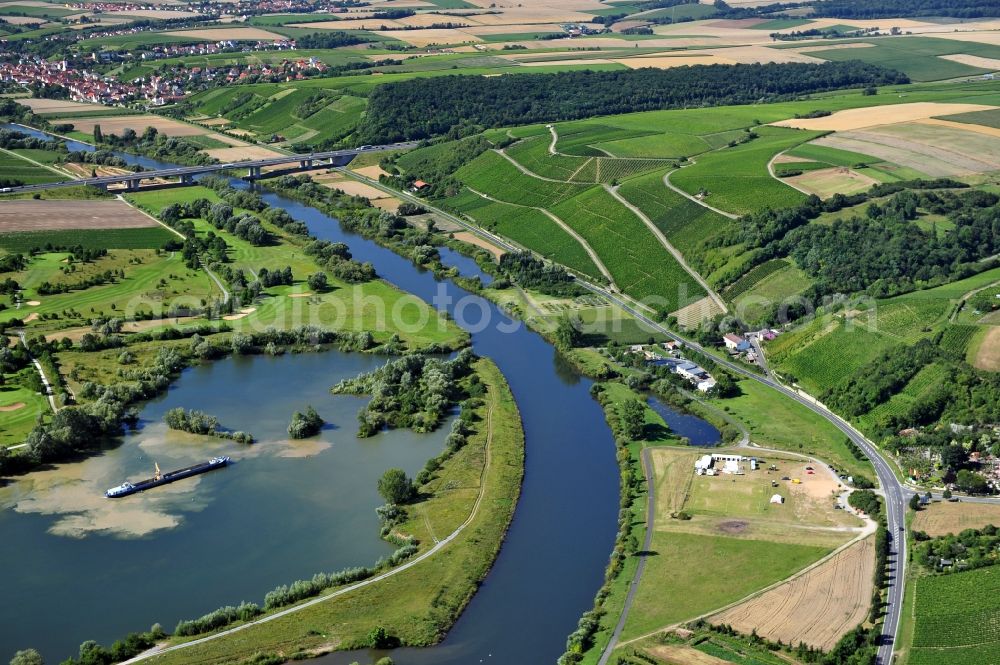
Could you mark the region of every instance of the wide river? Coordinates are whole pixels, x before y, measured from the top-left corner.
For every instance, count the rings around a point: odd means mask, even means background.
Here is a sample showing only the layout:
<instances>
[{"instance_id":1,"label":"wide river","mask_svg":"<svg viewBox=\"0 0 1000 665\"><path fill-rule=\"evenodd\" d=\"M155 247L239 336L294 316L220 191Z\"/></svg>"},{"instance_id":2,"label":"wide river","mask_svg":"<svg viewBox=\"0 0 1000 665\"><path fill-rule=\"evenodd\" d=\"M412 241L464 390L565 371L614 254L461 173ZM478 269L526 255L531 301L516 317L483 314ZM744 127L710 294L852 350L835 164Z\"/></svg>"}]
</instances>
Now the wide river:
<instances>
[{"instance_id":1,"label":"wide river","mask_svg":"<svg viewBox=\"0 0 1000 665\"><path fill-rule=\"evenodd\" d=\"M356 438L356 413L363 399L331 396L327 389L340 378L373 368L385 360L359 354L328 353L230 359L187 370L166 395L144 406L142 428L118 447L87 460L31 476L0 491L0 563L5 602L0 604L0 657L32 645L52 663L73 654L82 641L93 638L106 644L131 630L144 630L157 620L170 631L176 622L242 599L259 602L272 587L317 572L370 563L392 549L377 537L375 480L387 466L400 466L413 473L442 448L444 430L425 436L394 430L363 441ZM356 259L373 263L380 277L456 316L471 333L474 351L495 361L506 376L521 412L526 436L526 467L520 502L496 564L452 631L440 645L424 649L399 649L391 655L398 664L553 663L600 586L615 536L619 487L613 440L599 405L588 395L592 382L567 365L539 335L512 321L491 303L427 272L375 243L343 231L334 218L274 194L264 194L265 201L306 223L315 237L347 243ZM234 467L124 502L107 503L99 493L124 478L145 477L154 459L167 469L221 449L234 450ZM253 432L264 443L248 448L194 442L161 426L162 412L174 406L202 409L219 417L224 425ZM284 428L292 411L312 403L331 425L314 442L286 442ZM703 445L719 437L703 420L680 418L670 424L677 433ZM364 654L334 654L321 660L332 665L367 659ZM472 262L458 261L462 274L479 272ZM121 155L150 167L169 166Z\"/></svg>"}]
</instances>

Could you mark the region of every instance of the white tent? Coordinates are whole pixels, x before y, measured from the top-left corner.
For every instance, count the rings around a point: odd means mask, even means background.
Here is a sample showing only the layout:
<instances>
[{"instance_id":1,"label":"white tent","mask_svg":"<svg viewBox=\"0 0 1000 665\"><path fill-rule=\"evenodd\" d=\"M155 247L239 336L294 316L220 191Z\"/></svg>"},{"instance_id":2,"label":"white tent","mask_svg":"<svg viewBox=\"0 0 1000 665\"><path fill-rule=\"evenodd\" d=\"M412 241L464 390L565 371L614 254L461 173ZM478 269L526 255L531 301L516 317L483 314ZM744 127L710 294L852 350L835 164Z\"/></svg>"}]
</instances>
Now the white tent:
<instances>
[{"instance_id":1,"label":"white tent","mask_svg":"<svg viewBox=\"0 0 1000 665\"><path fill-rule=\"evenodd\" d=\"M771 497L770 502L772 504L783 504L784 500L784 499L780 494L776 494Z\"/></svg>"}]
</instances>

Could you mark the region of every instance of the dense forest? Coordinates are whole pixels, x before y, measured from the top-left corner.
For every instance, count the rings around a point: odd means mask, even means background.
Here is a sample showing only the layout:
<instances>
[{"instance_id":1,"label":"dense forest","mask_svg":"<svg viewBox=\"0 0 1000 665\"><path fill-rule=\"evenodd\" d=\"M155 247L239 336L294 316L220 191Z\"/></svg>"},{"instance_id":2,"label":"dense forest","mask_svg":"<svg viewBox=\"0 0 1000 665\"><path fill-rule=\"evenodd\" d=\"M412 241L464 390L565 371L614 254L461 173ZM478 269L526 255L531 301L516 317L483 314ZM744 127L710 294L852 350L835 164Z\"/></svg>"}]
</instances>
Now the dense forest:
<instances>
[{"instance_id":1,"label":"dense forest","mask_svg":"<svg viewBox=\"0 0 1000 665\"><path fill-rule=\"evenodd\" d=\"M492 127L586 118L597 116L651 110L770 102L828 90L906 83L910 80L900 72L856 61L819 64L787 63L689 66L664 70L649 68L626 71L598 72L589 70L536 75L491 77L451 76L417 79L378 86L370 93L368 111L358 131L360 141L373 144L423 139L447 133L451 128L464 124Z\"/></svg>"},{"instance_id":2,"label":"dense forest","mask_svg":"<svg viewBox=\"0 0 1000 665\"><path fill-rule=\"evenodd\" d=\"M865 19L919 17L944 17L967 18L995 17L1000 16L1000 4L993 0L826 0L813 5L814 15L820 17L851 19Z\"/></svg>"},{"instance_id":3,"label":"dense forest","mask_svg":"<svg viewBox=\"0 0 1000 665\"><path fill-rule=\"evenodd\" d=\"M889 296L966 277L991 266L987 259L1000 252L1000 197L991 193L970 189L963 183L943 179L911 181L878 185L867 192L846 196L838 194L823 202L813 195L798 207L781 210L768 210L741 217L739 227L722 241L729 246L739 244L754 252L751 264L760 264L772 259L787 257L794 259L816 282L806 295L818 300L828 294L864 292L876 297ZM863 216L854 215L828 224L809 223L823 215L866 204ZM955 228L922 227L915 222L925 213L947 217ZM741 276L735 272L722 280L728 283Z\"/></svg>"}]
</instances>

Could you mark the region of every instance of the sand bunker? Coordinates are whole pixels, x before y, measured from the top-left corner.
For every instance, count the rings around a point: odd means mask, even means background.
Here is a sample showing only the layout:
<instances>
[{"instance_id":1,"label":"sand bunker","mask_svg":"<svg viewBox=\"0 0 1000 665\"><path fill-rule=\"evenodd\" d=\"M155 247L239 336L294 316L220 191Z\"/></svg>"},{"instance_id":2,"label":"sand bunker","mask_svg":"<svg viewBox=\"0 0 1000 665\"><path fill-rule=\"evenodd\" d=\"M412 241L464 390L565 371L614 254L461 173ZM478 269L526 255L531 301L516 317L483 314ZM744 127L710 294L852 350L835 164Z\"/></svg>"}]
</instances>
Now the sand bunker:
<instances>
[{"instance_id":1,"label":"sand bunker","mask_svg":"<svg viewBox=\"0 0 1000 665\"><path fill-rule=\"evenodd\" d=\"M37 320L39 316L37 312L35 312L30 314L23 320L26 324L27 323Z\"/></svg>"},{"instance_id":2,"label":"sand bunker","mask_svg":"<svg viewBox=\"0 0 1000 665\"><path fill-rule=\"evenodd\" d=\"M27 301L25 304L32 307L41 305L41 302L37 300L30 300L32 301Z\"/></svg>"},{"instance_id":3,"label":"sand bunker","mask_svg":"<svg viewBox=\"0 0 1000 665\"><path fill-rule=\"evenodd\" d=\"M25 403L21 402L17 402L9 405L0 406L0 412L11 412L16 411L25 407Z\"/></svg>"},{"instance_id":4,"label":"sand bunker","mask_svg":"<svg viewBox=\"0 0 1000 665\"><path fill-rule=\"evenodd\" d=\"M242 309L238 313L227 315L222 317L223 319L229 321L242 319L257 310L255 307L249 307Z\"/></svg>"},{"instance_id":5,"label":"sand bunker","mask_svg":"<svg viewBox=\"0 0 1000 665\"><path fill-rule=\"evenodd\" d=\"M837 112L829 116L809 119L790 119L772 123L777 126L823 131L846 131L890 124L897 124L934 117L977 111L990 110L998 107L971 104L919 102L851 109Z\"/></svg>"},{"instance_id":6,"label":"sand bunker","mask_svg":"<svg viewBox=\"0 0 1000 665\"><path fill-rule=\"evenodd\" d=\"M304 298L312 296L314 294L311 292L306 292L302 293L298 293L290 294L289 295L290 298Z\"/></svg>"}]
</instances>

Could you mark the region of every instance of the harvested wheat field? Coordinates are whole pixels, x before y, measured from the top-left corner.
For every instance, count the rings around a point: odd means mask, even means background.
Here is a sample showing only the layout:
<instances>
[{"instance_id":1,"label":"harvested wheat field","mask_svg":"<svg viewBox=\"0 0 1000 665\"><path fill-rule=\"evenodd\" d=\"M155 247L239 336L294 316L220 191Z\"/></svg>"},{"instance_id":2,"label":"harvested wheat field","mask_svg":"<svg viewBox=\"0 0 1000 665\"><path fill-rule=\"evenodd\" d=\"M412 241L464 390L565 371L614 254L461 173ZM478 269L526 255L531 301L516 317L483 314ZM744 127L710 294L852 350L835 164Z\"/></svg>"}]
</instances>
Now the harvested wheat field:
<instances>
[{"instance_id":1,"label":"harvested wheat field","mask_svg":"<svg viewBox=\"0 0 1000 665\"><path fill-rule=\"evenodd\" d=\"M964 54L955 54L953 55L947 55L937 56L942 59L956 62L978 68L1000 70L1000 59Z\"/></svg>"},{"instance_id":2,"label":"harvested wheat field","mask_svg":"<svg viewBox=\"0 0 1000 665\"><path fill-rule=\"evenodd\" d=\"M166 32L162 34L212 41L233 40L262 41L285 41L287 37L258 28L248 27L233 27L231 28L219 28L199 30L183 30Z\"/></svg>"},{"instance_id":3,"label":"harvested wheat field","mask_svg":"<svg viewBox=\"0 0 1000 665\"><path fill-rule=\"evenodd\" d=\"M689 665L730 665L730 661L724 660L685 645L660 645L648 649L647 651L666 663Z\"/></svg>"},{"instance_id":4,"label":"harvested wheat field","mask_svg":"<svg viewBox=\"0 0 1000 665\"><path fill-rule=\"evenodd\" d=\"M975 528L981 528L990 524L1000 526L1000 505L957 502L936 502L922 509L916 513L912 525L913 531L923 531L933 538L950 534L957 534L966 529Z\"/></svg>"},{"instance_id":5,"label":"harvested wheat field","mask_svg":"<svg viewBox=\"0 0 1000 665\"><path fill-rule=\"evenodd\" d=\"M124 9L120 10L110 10L110 14L114 16L119 16L137 18L162 19L170 19L189 18L199 16L199 13L182 10L166 10L144 9Z\"/></svg>"},{"instance_id":6,"label":"harvested wheat field","mask_svg":"<svg viewBox=\"0 0 1000 665\"><path fill-rule=\"evenodd\" d=\"M685 66L717 64L735 64L735 61L725 58L709 55L692 56L640 57L623 59L612 61L600 61L604 62L616 62L633 69L650 67L657 68L669 68ZM581 60L576 62L572 61L559 61L559 64L571 63L576 64L584 64L597 62L592 60ZM541 62L535 64L544 65L555 64L552 62Z\"/></svg>"},{"instance_id":7,"label":"harvested wheat field","mask_svg":"<svg viewBox=\"0 0 1000 665\"><path fill-rule=\"evenodd\" d=\"M980 345L976 353L974 364L977 368L989 371L1000 371L1000 327L992 327L987 333Z\"/></svg>"},{"instance_id":8,"label":"harvested wheat field","mask_svg":"<svg viewBox=\"0 0 1000 665\"><path fill-rule=\"evenodd\" d=\"M848 195L866 190L879 183L875 179L851 169L837 167L806 172L800 175L781 179L782 181L791 184L801 191L810 194L814 194L823 199L829 198L838 193Z\"/></svg>"},{"instance_id":9,"label":"harvested wheat field","mask_svg":"<svg viewBox=\"0 0 1000 665\"><path fill-rule=\"evenodd\" d=\"M353 18L331 21L289 24L288 27L301 28L307 28L311 30L354 30L358 29L371 30L377 30L385 28L399 28L404 26L393 20L385 19L363 18Z\"/></svg>"},{"instance_id":10,"label":"harvested wheat field","mask_svg":"<svg viewBox=\"0 0 1000 665\"><path fill-rule=\"evenodd\" d=\"M282 156L283 154L262 146L246 145L241 145L228 148L219 148L204 150L205 153L223 162L234 162L246 160L263 159Z\"/></svg>"},{"instance_id":11,"label":"harvested wheat field","mask_svg":"<svg viewBox=\"0 0 1000 665\"><path fill-rule=\"evenodd\" d=\"M148 127L154 127L161 133L170 136L191 136L208 134L210 130L156 115L137 115L133 116L116 116L73 119L75 130L91 134L95 125L100 125L103 135L113 134L121 135L124 130L130 128L140 134Z\"/></svg>"},{"instance_id":12,"label":"harvested wheat field","mask_svg":"<svg viewBox=\"0 0 1000 665\"><path fill-rule=\"evenodd\" d=\"M710 319L723 312L711 297L707 296L671 313L676 317L679 324L685 327L695 327L703 321Z\"/></svg>"},{"instance_id":13,"label":"harvested wheat field","mask_svg":"<svg viewBox=\"0 0 1000 665\"><path fill-rule=\"evenodd\" d=\"M801 642L825 650L831 649L840 638L864 620L868 613L873 591L874 555L874 540L870 537L853 544L796 577L758 596L709 618L710 623L727 624L746 635L755 630L759 635L772 641L781 640L787 643Z\"/></svg>"},{"instance_id":14,"label":"harvested wheat field","mask_svg":"<svg viewBox=\"0 0 1000 665\"><path fill-rule=\"evenodd\" d=\"M733 62L741 64L772 63L788 63L792 62L807 63L823 63L821 59L801 53L791 49L775 49L764 46L736 46L712 52L729 59Z\"/></svg>"},{"instance_id":15,"label":"harvested wheat field","mask_svg":"<svg viewBox=\"0 0 1000 665\"><path fill-rule=\"evenodd\" d=\"M483 41L478 37L458 29L437 28L433 29L425 29L398 31L376 31L377 34L383 37L401 40L413 46L420 47L436 44L457 44Z\"/></svg>"},{"instance_id":16,"label":"harvested wheat field","mask_svg":"<svg viewBox=\"0 0 1000 665\"><path fill-rule=\"evenodd\" d=\"M402 203L400 199L393 197L387 197L383 198L371 199L370 202L372 206L392 213L397 213L399 208Z\"/></svg>"},{"instance_id":17,"label":"harvested wheat field","mask_svg":"<svg viewBox=\"0 0 1000 665\"><path fill-rule=\"evenodd\" d=\"M153 227L159 225L156 221L120 200L33 200L27 199L6 201L0 208L0 233L31 231L79 229L99 229Z\"/></svg>"},{"instance_id":18,"label":"harvested wheat field","mask_svg":"<svg viewBox=\"0 0 1000 665\"><path fill-rule=\"evenodd\" d=\"M35 113L41 115L61 113L69 113L85 111L95 111L109 108L99 104L94 104L62 100L39 98L24 98L16 100L19 104L30 107Z\"/></svg>"},{"instance_id":19,"label":"harvested wheat field","mask_svg":"<svg viewBox=\"0 0 1000 665\"><path fill-rule=\"evenodd\" d=\"M964 131L968 131L989 136L1000 138L1000 128L982 125L952 121L941 118L932 118L917 121L917 123L927 125L935 125Z\"/></svg>"},{"instance_id":20,"label":"harvested wheat field","mask_svg":"<svg viewBox=\"0 0 1000 665\"><path fill-rule=\"evenodd\" d=\"M351 170L365 177L377 180L383 175L389 175L386 171L379 166L376 165L370 166L353 169Z\"/></svg>"},{"instance_id":21,"label":"harvested wheat field","mask_svg":"<svg viewBox=\"0 0 1000 665\"><path fill-rule=\"evenodd\" d=\"M498 260L507 252L502 249L473 233L465 231L453 233L453 239L482 248L489 252Z\"/></svg>"},{"instance_id":22,"label":"harvested wheat field","mask_svg":"<svg viewBox=\"0 0 1000 665\"><path fill-rule=\"evenodd\" d=\"M783 120L771 124L779 126L821 131L847 131L891 124L904 123L939 116L987 110L991 110L997 107L974 104L923 102L909 103L843 110L826 117L808 119L804 118Z\"/></svg>"}]
</instances>

